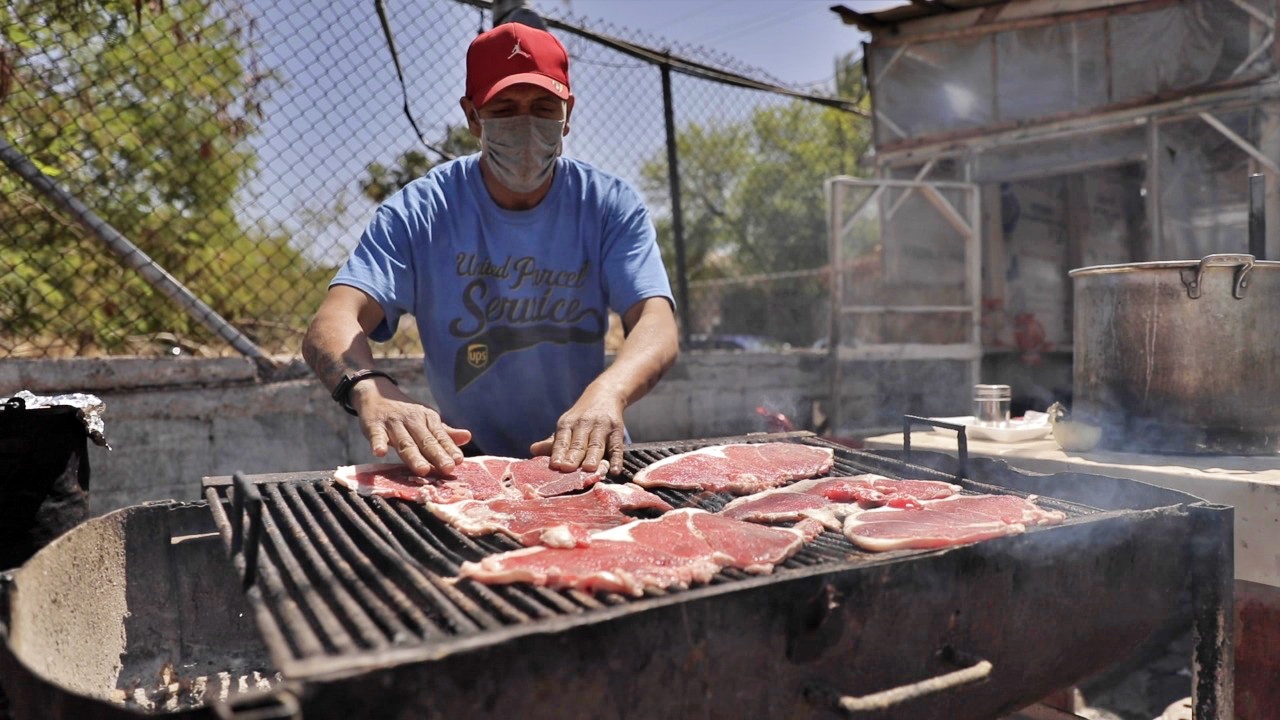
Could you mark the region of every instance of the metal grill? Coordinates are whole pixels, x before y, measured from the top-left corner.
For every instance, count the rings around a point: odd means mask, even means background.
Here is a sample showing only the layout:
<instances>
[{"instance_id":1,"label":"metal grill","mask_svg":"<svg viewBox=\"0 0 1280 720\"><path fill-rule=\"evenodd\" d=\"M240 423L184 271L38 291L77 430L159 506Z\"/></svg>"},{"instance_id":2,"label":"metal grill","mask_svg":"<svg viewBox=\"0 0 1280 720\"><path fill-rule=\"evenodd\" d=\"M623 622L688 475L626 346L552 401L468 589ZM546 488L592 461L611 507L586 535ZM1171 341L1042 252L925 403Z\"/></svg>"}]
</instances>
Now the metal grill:
<instances>
[{"instance_id":1,"label":"metal grill","mask_svg":"<svg viewBox=\"0 0 1280 720\"><path fill-rule=\"evenodd\" d=\"M335 667L334 660L358 664L362 655L377 663L399 648L445 645L506 626L523 625L661 598L690 590L649 590L644 598L541 588L525 584L490 586L468 580L454 582L461 563L522 547L503 535L469 538L432 516L423 506L376 496L360 496L334 484L328 472L257 475L241 486L226 477L205 479L205 492L216 523L245 579L260 629L278 667L294 677ZM870 553L858 549L842 535L828 530L774 570L774 576L819 565L849 562L875 564L929 551ZM798 433L790 440L837 450L832 476L874 472L893 477L951 480L955 478L928 468L855 451ZM630 481L635 472L657 460L700 447L728 442L777 441L779 435L634 446L627 451L620 483ZM660 489L655 492L674 507L692 507L719 511L733 496ZM1038 503L1068 513L1068 520L1101 513L1089 507L1043 498ZM260 540L253 537L253 525L237 507L258 505L253 495L260 494ZM725 569L710 584L742 583L753 577L736 569ZM965 480L965 493L1012 493L1009 489Z\"/></svg>"}]
</instances>

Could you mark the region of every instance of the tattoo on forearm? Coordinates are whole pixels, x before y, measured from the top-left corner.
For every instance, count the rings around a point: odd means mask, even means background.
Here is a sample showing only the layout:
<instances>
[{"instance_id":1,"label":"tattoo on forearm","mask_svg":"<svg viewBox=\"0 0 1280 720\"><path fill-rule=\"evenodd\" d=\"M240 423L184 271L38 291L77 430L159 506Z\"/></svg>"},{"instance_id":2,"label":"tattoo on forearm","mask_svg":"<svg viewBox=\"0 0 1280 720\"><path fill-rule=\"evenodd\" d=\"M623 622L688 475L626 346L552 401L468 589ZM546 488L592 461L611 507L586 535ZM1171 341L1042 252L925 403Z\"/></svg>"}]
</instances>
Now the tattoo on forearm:
<instances>
[{"instance_id":1,"label":"tattoo on forearm","mask_svg":"<svg viewBox=\"0 0 1280 720\"><path fill-rule=\"evenodd\" d=\"M310 348L311 352L304 352L304 358L322 383L328 389L335 388L343 375L361 369L359 363L346 355L338 356L318 349Z\"/></svg>"}]
</instances>

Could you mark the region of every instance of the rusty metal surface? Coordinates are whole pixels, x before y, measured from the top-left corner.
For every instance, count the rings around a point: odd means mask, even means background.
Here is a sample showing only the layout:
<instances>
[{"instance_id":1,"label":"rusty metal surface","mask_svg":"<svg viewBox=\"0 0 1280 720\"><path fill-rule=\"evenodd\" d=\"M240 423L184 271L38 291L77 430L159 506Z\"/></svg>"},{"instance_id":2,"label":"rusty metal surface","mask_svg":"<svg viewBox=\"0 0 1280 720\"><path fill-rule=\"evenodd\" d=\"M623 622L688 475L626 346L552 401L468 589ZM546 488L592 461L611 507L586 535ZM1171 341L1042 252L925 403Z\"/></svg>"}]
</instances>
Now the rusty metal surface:
<instances>
[{"instance_id":1,"label":"rusty metal surface","mask_svg":"<svg viewBox=\"0 0 1280 720\"><path fill-rule=\"evenodd\" d=\"M1280 658L1276 651L1280 646L1280 588L1246 581L1235 581L1235 626L1234 630L1236 667L1234 716L1240 720L1263 720L1274 717L1280 705Z\"/></svg>"},{"instance_id":2,"label":"rusty metal surface","mask_svg":"<svg viewBox=\"0 0 1280 720\"><path fill-rule=\"evenodd\" d=\"M337 717L360 710L385 718L452 717L592 718L679 717L841 717L834 704L840 695L864 695L955 670L947 651L987 660L993 667L989 680L854 717L987 719L1021 707L1116 660L1173 614L1176 595L1167 589L1185 582L1185 515L1144 511L1124 522L1072 523L1046 533L1034 533L916 556L911 562L810 568L751 583L750 592L690 592L684 601L649 604L643 611L616 613L608 622L558 623L547 632L517 633L433 660L401 662L306 682L302 700L308 717ZM1108 577L1108 592L1096 592L1097 577ZM1079 547L1092 547L1088 563L1079 562ZM375 684L379 692L360 691Z\"/></svg>"},{"instance_id":3,"label":"rusty metal surface","mask_svg":"<svg viewBox=\"0 0 1280 720\"><path fill-rule=\"evenodd\" d=\"M111 720L159 714L172 718L213 718L206 703L237 694L242 680L252 686L274 683L263 645L230 569L204 503L165 502L129 508L89 520L60 537L19 569L0 576L0 683L9 696L14 720Z\"/></svg>"},{"instance_id":4,"label":"rusty metal surface","mask_svg":"<svg viewBox=\"0 0 1280 720\"><path fill-rule=\"evenodd\" d=\"M553 590L525 585L491 586L452 579L461 563L519 546L503 537L468 538L435 519L422 506L353 494L332 484L327 472L279 474L252 478L263 494L264 550L259 556L260 581L247 591L261 630L275 662L291 680L331 679L407 665L418 666L527 642L530 636L592 634L583 628L616 623L635 614L675 612L692 601L735 608L745 595L774 593L771 586L805 578L847 575L855 585L864 574L884 582L920 562L932 567L931 557L943 557L942 568L954 567L957 556L972 550L914 551L874 554L858 550L839 533L826 533L766 577L750 577L738 571L724 571L708 585L687 590L654 591L639 599ZM1079 564L1077 549L1091 546L1087 539L1144 521L1125 508L1103 512L1092 506L1045 497L1039 503L1068 513L1069 521L1059 528L1035 528L1018 540L1057 549L1073 566ZM835 475L873 471L892 476L953 480L954 469L943 470L832 445L803 432L784 436L789 440L837 448ZM776 435L637 445L628 450L622 482L654 460L698 447L730 441L776 440ZM206 496L225 540L231 540L234 521L226 500L236 494L225 477L206 480ZM694 506L715 511L730 499L727 495L657 490L673 506ZM1006 617L1005 606L1031 597L1021 585L1002 597L969 598L974 607L1002 607L1000 612L982 612L989 619ZM1188 502L1188 496L1166 491L1133 503L1145 509ZM821 635L790 641L797 657L824 654ZM1037 492L965 480L966 491L1018 493ZM1048 577L1043 581L1056 592L1081 585L1087 578ZM1180 580L1144 571L1145 583L1164 589ZM1003 575L1017 576L1023 573L1016 564L1001 566ZM897 678L908 668L895 661L886 664ZM764 639L748 633L740 641L753 646ZM1186 558L1186 547L1174 554L1165 547L1165 558ZM980 543L979 555L1006 545ZM1037 688L1037 682L1019 676L1017 683ZM903 595L902 602L918 602L919 593ZM913 649L931 657L939 647ZM1127 628L1143 628L1149 623L1129 621ZM963 575L957 582L971 585L975 579ZM1129 637L1122 632L1107 635L1114 640ZM1155 618L1167 618L1171 612L1154 612ZM1154 610L1161 603L1142 603ZM896 647L887 637L884 648ZM1072 633L1078 646L1083 636Z\"/></svg>"},{"instance_id":5,"label":"rusty metal surface","mask_svg":"<svg viewBox=\"0 0 1280 720\"><path fill-rule=\"evenodd\" d=\"M1224 454L1275 454L1280 451L1280 386L1274 380L1275 367L1280 366L1280 315L1273 311L1280 299L1280 262L1256 261L1249 255L1211 255L1199 260L1101 266L1074 270L1074 413L1103 428L1103 447L1122 451Z\"/></svg>"},{"instance_id":6,"label":"rusty metal surface","mask_svg":"<svg viewBox=\"0 0 1280 720\"><path fill-rule=\"evenodd\" d=\"M1203 598L1215 613L1230 604L1230 569L1201 562L1230 528L1230 515L1181 493L1123 480L1084 475L1039 476L1011 471L1002 463L974 459L967 491L1041 493L1056 486L1065 497L1040 501L1072 514L1065 525L955 548L870 555L854 550L842 536L823 535L770 577L725 572L709 585L634 599L514 585L491 587L449 579L460 561L515 547L509 540L451 535L420 506L359 497L331 485L320 472L273 477L256 485L264 500L260 574L247 593L259 629L307 718L436 718L835 717L840 696L871 697L893 688L918 687L982 661L991 664L986 679L920 695L853 718L987 718L1011 711L1110 664L1174 619L1178 599L1192 577L1227 593ZM53 719L137 717L18 669L21 694ZM942 455L916 452L910 465L892 454L840 450L836 472L864 470L946 480L956 471L955 460ZM167 604L188 610L240 591L225 566L216 579L158 582L148 595L164 625ZM222 562L217 542L194 527L169 532L190 537L176 552L204 553L204 564ZM231 536L225 500L230 485L212 478L205 490L223 542ZM627 458L628 474L664 455L720 440L634 448ZM242 640L183 627L184 636L211 653L239 649ZM146 540L125 534L131 563L145 576ZM1210 691L1230 686L1230 663L1207 668ZM673 496L714 509L726 496ZM130 652L147 650L148 633L130 632ZM0 588L0 620L8 621L9 588ZM0 663L13 670L7 637ZM1202 536L1203 554L1187 538ZM826 444L803 434L797 441Z\"/></svg>"}]
</instances>

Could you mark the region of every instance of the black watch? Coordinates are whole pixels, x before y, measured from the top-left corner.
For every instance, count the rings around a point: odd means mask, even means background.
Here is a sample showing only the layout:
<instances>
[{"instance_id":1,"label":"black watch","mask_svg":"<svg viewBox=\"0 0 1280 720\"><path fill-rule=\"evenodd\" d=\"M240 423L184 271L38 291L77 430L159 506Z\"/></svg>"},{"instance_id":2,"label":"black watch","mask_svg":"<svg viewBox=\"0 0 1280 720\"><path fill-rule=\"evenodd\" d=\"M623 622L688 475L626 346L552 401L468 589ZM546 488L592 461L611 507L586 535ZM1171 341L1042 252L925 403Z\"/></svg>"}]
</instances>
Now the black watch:
<instances>
[{"instance_id":1,"label":"black watch","mask_svg":"<svg viewBox=\"0 0 1280 720\"><path fill-rule=\"evenodd\" d=\"M344 375L331 393L331 397L343 407L350 415L357 415L355 409L351 406L349 396L356 383L369 378L378 377L384 377L398 387L398 382L389 374L379 370L364 369Z\"/></svg>"}]
</instances>

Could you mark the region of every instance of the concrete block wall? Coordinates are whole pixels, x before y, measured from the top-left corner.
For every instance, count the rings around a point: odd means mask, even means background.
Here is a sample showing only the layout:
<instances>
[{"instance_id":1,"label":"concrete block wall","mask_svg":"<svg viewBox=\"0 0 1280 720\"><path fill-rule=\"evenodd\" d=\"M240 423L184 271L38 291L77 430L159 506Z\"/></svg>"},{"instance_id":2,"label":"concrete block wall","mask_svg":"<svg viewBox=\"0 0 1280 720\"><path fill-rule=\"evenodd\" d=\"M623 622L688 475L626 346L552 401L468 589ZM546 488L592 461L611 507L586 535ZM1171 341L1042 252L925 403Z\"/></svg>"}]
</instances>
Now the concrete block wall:
<instances>
[{"instance_id":1,"label":"concrete block wall","mask_svg":"<svg viewBox=\"0 0 1280 720\"><path fill-rule=\"evenodd\" d=\"M249 473L304 471L375 461L355 419L340 410L300 362L287 366L274 381L261 382L250 361L237 359L132 359L0 360L0 398L25 388L38 394L89 391L106 402L106 434L113 449L90 448L91 507L95 515L152 499L198 500L201 477L242 471ZM809 409L827 396L827 357L819 352L789 351L780 353L686 352L654 391L627 410L628 429L634 442L716 437L765 430L765 423L754 411L759 405L787 415L802 428L810 422ZM886 370L865 362L845 368L845 428L886 426L882 419L906 410L903 387L936 393L922 413L960 415L967 404L968 384L949 379L957 373L922 365L894 364L891 381L885 381ZM380 361L415 397L431 400L419 360L405 358Z\"/></svg>"}]
</instances>

